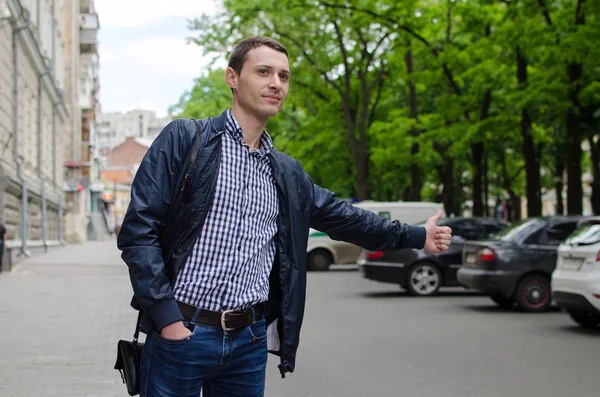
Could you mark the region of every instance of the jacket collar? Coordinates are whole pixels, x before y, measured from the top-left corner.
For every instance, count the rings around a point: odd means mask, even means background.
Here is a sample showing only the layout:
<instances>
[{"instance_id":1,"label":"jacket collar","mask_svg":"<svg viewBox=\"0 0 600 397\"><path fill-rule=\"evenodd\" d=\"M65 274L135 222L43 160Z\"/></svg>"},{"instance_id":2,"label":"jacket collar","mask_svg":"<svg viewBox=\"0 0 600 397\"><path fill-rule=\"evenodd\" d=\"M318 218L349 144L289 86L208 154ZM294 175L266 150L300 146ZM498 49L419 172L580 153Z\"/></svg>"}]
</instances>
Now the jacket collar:
<instances>
[{"instance_id":1,"label":"jacket collar","mask_svg":"<svg viewBox=\"0 0 600 397\"><path fill-rule=\"evenodd\" d=\"M217 134L224 132L226 127L227 114L227 110L225 110L220 115L213 118L213 131L216 135Z\"/></svg>"}]
</instances>

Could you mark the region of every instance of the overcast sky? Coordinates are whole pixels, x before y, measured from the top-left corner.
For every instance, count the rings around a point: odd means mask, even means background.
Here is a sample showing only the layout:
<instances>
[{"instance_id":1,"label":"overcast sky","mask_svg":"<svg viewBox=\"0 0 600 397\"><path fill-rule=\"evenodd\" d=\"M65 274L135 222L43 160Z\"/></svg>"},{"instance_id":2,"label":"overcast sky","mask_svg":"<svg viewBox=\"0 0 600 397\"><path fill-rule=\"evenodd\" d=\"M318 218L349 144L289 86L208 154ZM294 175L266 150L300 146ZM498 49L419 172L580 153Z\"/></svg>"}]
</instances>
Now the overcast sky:
<instances>
[{"instance_id":1,"label":"overcast sky","mask_svg":"<svg viewBox=\"0 0 600 397\"><path fill-rule=\"evenodd\" d=\"M99 42L100 72L100 100L103 113L114 112L122 112L136 108L155 110L160 118L166 116L168 107L177 103L182 93L192 87L194 79L201 74L207 62L203 57L201 48L194 44L186 44L186 38L192 34L187 27L187 21L204 13L214 14L216 10L214 0L95 0L95 6L100 19Z\"/></svg>"}]
</instances>

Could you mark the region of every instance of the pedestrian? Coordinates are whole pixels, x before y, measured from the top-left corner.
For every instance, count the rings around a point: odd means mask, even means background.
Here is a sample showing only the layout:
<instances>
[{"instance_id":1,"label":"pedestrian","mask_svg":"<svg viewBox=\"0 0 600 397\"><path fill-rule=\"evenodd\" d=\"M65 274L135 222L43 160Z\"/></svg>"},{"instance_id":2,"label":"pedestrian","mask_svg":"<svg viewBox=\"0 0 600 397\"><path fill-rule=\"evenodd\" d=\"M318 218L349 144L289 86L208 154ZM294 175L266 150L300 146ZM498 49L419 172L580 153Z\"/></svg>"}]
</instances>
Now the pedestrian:
<instances>
[{"instance_id":1,"label":"pedestrian","mask_svg":"<svg viewBox=\"0 0 600 397\"><path fill-rule=\"evenodd\" d=\"M0 220L0 272L2 272L3 266L3 262L4 246L6 238L6 230L5 225L4 227L1 217Z\"/></svg>"},{"instance_id":2,"label":"pedestrian","mask_svg":"<svg viewBox=\"0 0 600 397\"><path fill-rule=\"evenodd\" d=\"M263 397L268 351L279 357L281 376L293 371L304 312L306 283L307 241L310 227L326 232L334 239L346 241L373 250L415 248L435 253L445 252L450 244L451 229L437 226L441 210L422 227L415 227L396 221L390 221L335 197L334 193L314 184L297 161L276 150L265 128L267 121L281 110L288 93L291 75L288 53L281 43L269 38L256 35L238 42L231 54L224 78L232 91L232 106L220 115L203 120L199 154L171 226L165 229L166 219L194 141L196 126L193 120L178 119L168 124L152 144L139 167L131 188L131 200L118 237L118 246L128 267L134 292L133 307L142 311L142 331L147 334L141 361L141 397L196 397L200 394L221 397Z\"/></svg>"}]
</instances>

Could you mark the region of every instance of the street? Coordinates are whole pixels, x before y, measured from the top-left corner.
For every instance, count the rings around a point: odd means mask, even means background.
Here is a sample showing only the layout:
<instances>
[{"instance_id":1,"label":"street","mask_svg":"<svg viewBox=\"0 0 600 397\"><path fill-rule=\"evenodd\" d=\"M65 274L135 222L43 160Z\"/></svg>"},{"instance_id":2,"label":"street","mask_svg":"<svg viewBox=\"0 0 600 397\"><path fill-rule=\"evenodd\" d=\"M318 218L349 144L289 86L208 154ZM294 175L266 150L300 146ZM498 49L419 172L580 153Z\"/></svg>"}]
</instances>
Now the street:
<instances>
[{"instance_id":1,"label":"street","mask_svg":"<svg viewBox=\"0 0 600 397\"><path fill-rule=\"evenodd\" d=\"M434 298L411 298L396 286L364 280L353 267L334 268L328 273L309 273L306 312L295 372L280 379L277 356L269 356L266 397L390 396L537 397L573 395L579 397L597 397L599 393L598 360L600 356L600 332L585 331L574 325L568 316L556 310L544 314L532 315L499 309L487 298L459 288L447 289ZM12 272L0 274L0 397L57 396L127 396L117 370L113 370L117 339L131 337L136 314L129 306L131 291L127 270L112 240L64 247L23 261Z\"/></svg>"}]
</instances>

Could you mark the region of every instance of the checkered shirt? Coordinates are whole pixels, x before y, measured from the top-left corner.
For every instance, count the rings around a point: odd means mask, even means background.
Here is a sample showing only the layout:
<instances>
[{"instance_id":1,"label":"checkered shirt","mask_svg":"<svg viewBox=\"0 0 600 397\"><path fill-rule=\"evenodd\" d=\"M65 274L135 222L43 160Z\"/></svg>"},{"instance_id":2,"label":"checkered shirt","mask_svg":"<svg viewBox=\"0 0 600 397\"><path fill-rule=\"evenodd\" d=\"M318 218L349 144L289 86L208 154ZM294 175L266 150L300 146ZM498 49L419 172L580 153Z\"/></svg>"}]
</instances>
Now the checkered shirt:
<instances>
[{"instance_id":1,"label":"checkered shirt","mask_svg":"<svg viewBox=\"0 0 600 397\"><path fill-rule=\"evenodd\" d=\"M227 115L226 130L222 137L222 156L214 199L201 233L185 266L180 272L175 287L175 296L177 300L208 310L218 311L247 308L253 304L268 301L269 285L269 276L275 256L275 244L274 237L277 232L278 198L268 155L273 146L270 136L264 130L260 142L260 148L252 151L244 141L241 128L229 109Z\"/></svg>"}]
</instances>

